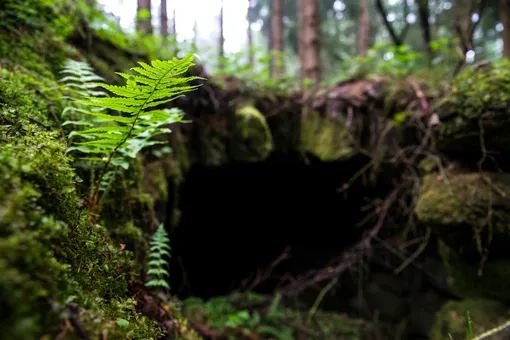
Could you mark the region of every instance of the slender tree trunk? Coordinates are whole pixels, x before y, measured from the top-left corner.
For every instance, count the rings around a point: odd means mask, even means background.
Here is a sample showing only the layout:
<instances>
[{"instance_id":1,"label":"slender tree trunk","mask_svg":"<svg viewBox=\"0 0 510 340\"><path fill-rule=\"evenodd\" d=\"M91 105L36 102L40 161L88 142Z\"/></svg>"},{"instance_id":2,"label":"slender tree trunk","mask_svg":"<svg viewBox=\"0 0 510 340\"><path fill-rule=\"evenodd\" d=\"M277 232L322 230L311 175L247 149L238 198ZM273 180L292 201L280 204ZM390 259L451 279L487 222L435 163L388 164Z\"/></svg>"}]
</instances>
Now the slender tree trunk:
<instances>
[{"instance_id":1,"label":"slender tree trunk","mask_svg":"<svg viewBox=\"0 0 510 340\"><path fill-rule=\"evenodd\" d=\"M418 3L419 19L422 36L424 47L424 49L428 56L429 62L431 62L433 58L433 52L430 44L431 42L431 36L429 20L430 12L428 0L419 0Z\"/></svg>"},{"instance_id":2,"label":"slender tree trunk","mask_svg":"<svg viewBox=\"0 0 510 340\"><path fill-rule=\"evenodd\" d=\"M172 19L171 34L177 35L176 24L176 10L175 5L174 3Z\"/></svg>"},{"instance_id":3,"label":"slender tree trunk","mask_svg":"<svg viewBox=\"0 0 510 340\"><path fill-rule=\"evenodd\" d=\"M267 22L266 29L266 36L268 37L267 44L267 50L268 54L271 54L273 50L273 44L274 46L272 31L272 20L268 20ZM270 59L269 62L269 70L270 76L273 76L273 72L274 74L272 59ZM269 14L270 18L272 18L273 12L272 6L270 4L269 7Z\"/></svg>"},{"instance_id":4,"label":"slender tree trunk","mask_svg":"<svg viewBox=\"0 0 510 340\"><path fill-rule=\"evenodd\" d=\"M136 30L139 31L143 32L145 34L151 34L153 33L151 10L151 0L136 0L138 1L137 6L137 14L138 14L136 22ZM148 11L148 17L149 18L145 17L140 18L140 14L143 10Z\"/></svg>"},{"instance_id":5,"label":"slender tree trunk","mask_svg":"<svg viewBox=\"0 0 510 340\"><path fill-rule=\"evenodd\" d=\"M466 55L468 51L475 49L474 42L474 33L478 25L481 21L483 13L488 1L486 0L457 0L454 8L456 17L455 28L456 33L460 40L459 53L459 61L454 71L455 76L463 67L466 61ZM471 20L474 13L478 13L478 21L474 22Z\"/></svg>"},{"instance_id":6,"label":"slender tree trunk","mask_svg":"<svg viewBox=\"0 0 510 340\"><path fill-rule=\"evenodd\" d=\"M299 15L299 51L301 71L301 75L303 79L310 79L316 83L320 82L321 78L320 49L320 43L319 38L320 30L318 4L317 0L300 0Z\"/></svg>"},{"instance_id":7,"label":"slender tree trunk","mask_svg":"<svg viewBox=\"0 0 510 340\"><path fill-rule=\"evenodd\" d=\"M223 0L221 0L221 5L219 19L220 36L219 37L219 52L218 57L219 55L219 61L220 69L223 69L224 57L224 45L225 41L224 36L224 23L223 25L224 17L224 5Z\"/></svg>"},{"instance_id":8,"label":"slender tree trunk","mask_svg":"<svg viewBox=\"0 0 510 340\"><path fill-rule=\"evenodd\" d=\"M281 54L282 54L284 50L283 33L283 15L282 4L281 0L272 0L272 29L273 51L274 53L272 58L274 77L278 79L282 77L283 71L283 62Z\"/></svg>"},{"instance_id":9,"label":"slender tree trunk","mask_svg":"<svg viewBox=\"0 0 510 340\"><path fill-rule=\"evenodd\" d=\"M360 3L362 11L360 18L359 27L359 46L358 51L360 56L366 56L368 50L370 30L370 22L369 13L368 0L360 0Z\"/></svg>"},{"instance_id":10,"label":"slender tree trunk","mask_svg":"<svg viewBox=\"0 0 510 340\"><path fill-rule=\"evenodd\" d=\"M388 14L385 8L382 0L375 0L375 5L377 10L380 15L384 25L386 28L395 46L400 46L403 44L409 28L410 27L409 22L405 21L402 31L398 35L392 24L388 19ZM407 0L403 2L403 18L407 18L409 11L409 6Z\"/></svg>"},{"instance_id":11,"label":"slender tree trunk","mask_svg":"<svg viewBox=\"0 0 510 340\"><path fill-rule=\"evenodd\" d=\"M193 32L193 44L195 45L194 48L197 48L198 40L198 26L197 17L195 13L194 17Z\"/></svg>"},{"instance_id":12,"label":"slender tree trunk","mask_svg":"<svg viewBox=\"0 0 510 340\"><path fill-rule=\"evenodd\" d=\"M505 58L510 58L510 0L500 0L499 2L500 20L503 26L503 30L501 33L501 37L503 41L503 51L502 56Z\"/></svg>"},{"instance_id":13,"label":"slender tree trunk","mask_svg":"<svg viewBox=\"0 0 510 340\"><path fill-rule=\"evenodd\" d=\"M167 0L161 0L160 11L160 31L161 35L165 38L167 38L169 33L168 24L168 17L167 10L168 12L167 4Z\"/></svg>"},{"instance_id":14,"label":"slender tree trunk","mask_svg":"<svg viewBox=\"0 0 510 340\"><path fill-rule=\"evenodd\" d=\"M247 21L248 22L247 33L248 53L249 63L253 72L254 69L254 64L255 64L254 60L253 39L252 25L253 21L253 0L248 0Z\"/></svg>"}]
</instances>

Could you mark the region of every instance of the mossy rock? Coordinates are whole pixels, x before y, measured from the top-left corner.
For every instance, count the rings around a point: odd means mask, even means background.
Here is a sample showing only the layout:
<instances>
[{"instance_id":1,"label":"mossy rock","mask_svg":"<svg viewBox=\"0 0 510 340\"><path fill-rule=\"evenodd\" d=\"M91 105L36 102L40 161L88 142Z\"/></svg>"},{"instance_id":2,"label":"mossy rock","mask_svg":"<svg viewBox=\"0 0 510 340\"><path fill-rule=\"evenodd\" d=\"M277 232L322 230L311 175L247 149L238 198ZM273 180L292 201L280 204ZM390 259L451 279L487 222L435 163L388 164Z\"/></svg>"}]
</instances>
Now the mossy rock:
<instances>
[{"instance_id":1,"label":"mossy rock","mask_svg":"<svg viewBox=\"0 0 510 340\"><path fill-rule=\"evenodd\" d=\"M345 121L342 118L336 117L323 116L317 111L303 112L301 124L300 142L302 152L308 153L318 158L322 161L339 161L350 157L353 153L353 138L349 130L345 125Z\"/></svg>"},{"instance_id":2,"label":"mossy rock","mask_svg":"<svg viewBox=\"0 0 510 340\"><path fill-rule=\"evenodd\" d=\"M434 230L446 244L467 259L479 259L484 248L488 247L490 257L495 258L503 256L510 256L510 249L508 245L510 241L510 201L507 196L510 192L510 175L499 173L457 173L440 177L435 173L424 176L421 193L416 205L415 211L419 220Z\"/></svg>"},{"instance_id":3,"label":"mossy rock","mask_svg":"<svg viewBox=\"0 0 510 340\"><path fill-rule=\"evenodd\" d=\"M478 335L500 325L510 318L510 310L500 302L492 300L482 299L468 299L461 301L452 301L445 303L436 316L435 323L430 333L431 340L456 339L454 340L468 339L467 333L468 327L468 311L471 319L474 334ZM501 340L508 339L509 335L509 331L503 331L490 337L491 340Z\"/></svg>"},{"instance_id":4,"label":"mossy rock","mask_svg":"<svg viewBox=\"0 0 510 340\"><path fill-rule=\"evenodd\" d=\"M229 156L236 161L245 162L258 162L263 161L268 158L273 149L273 141L271 132L265 118L262 113L252 106L243 106L235 112L231 135L229 151Z\"/></svg>"},{"instance_id":5,"label":"mossy rock","mask_svg":"<svg viewBox=\"0 0 510 340\"><path fill-rule=\"evenodd\" d=\"M510 292L508 288L510 285L510 260L505 259L497 260L492 260L489 253L489 260L482 265L481 262L469 262L464 260L450 248L440 241L440 252L443 262L449 273L448 282L452 290L457 294L463 297L480 297L491 298L510 302Z\"/></svg>"},{"instance_id":6,"label":"mossy rock","mask_svg":"<svg viewBox=\"0 0 510 340\"><path fill-rule=\"evenodd\" d=\"M439 116L442 123L439 128L439 133L436 144L439 150L449 154L479 159L482 155L484 149L498 152L497 157L503 157L507 158L510 153L510 136L508 132L510 125L510 60L503 59L493 63L488 63L469 68L460 74L455 80L450 91L441 101L435 109Z\"/></svg>"}]
</instances>

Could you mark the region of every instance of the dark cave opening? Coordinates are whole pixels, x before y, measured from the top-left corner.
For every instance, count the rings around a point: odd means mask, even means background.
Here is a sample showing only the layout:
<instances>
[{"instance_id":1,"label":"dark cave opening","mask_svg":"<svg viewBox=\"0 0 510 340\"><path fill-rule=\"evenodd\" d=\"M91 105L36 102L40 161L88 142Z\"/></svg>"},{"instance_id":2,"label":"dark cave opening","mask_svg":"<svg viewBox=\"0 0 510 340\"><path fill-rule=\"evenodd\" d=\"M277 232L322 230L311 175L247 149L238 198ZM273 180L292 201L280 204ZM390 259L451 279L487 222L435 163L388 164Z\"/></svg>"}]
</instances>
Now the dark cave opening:
<instances>
[{"instance_id":1,"label":"dark cave opening","mask_svg":"<svg viewBox=\"0 0 510 340\"><path fill-rule=\"evenodd\" d=\"M194 296L205 298L227 294L231 291L241 289L241 282L259 269L264 269L289 246L291 257L280 264L265 283L256 287L255 291L266 293L273 292L283 274L298 275L315 268L321 268L344 249L359 240L363 230L355 225L367 215L359 209L368 203L368 198L381 194L381 188L374 188L360 180L353 183L347 192L337 191L370 160L366 157L360 156L341 162L325 163L313 158L306 164L299 154L275 154L264 162L247 164L231 163L213 168L194 166L189 172L180 193L181 221L171 236L172 255L170 284L173 292L181 297Z\"/></svg>"}]
</instances>

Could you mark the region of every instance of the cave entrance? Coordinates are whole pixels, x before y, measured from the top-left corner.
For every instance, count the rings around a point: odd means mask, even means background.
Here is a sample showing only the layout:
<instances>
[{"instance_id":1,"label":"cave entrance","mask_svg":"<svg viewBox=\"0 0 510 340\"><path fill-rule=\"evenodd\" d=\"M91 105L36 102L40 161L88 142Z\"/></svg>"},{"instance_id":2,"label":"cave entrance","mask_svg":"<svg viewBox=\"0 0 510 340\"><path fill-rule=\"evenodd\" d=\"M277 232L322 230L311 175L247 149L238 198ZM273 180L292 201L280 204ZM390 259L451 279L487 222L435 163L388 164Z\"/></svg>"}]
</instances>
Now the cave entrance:
<instances>
[{"instance_id":1,"label":"cave entrance","mask_svg":"<svg viewBox=\"0 0 510 340\"><path fill-rule=\"evenodd\" d=\"M277 286L282 275L286 273L294 275L325 266L331 258L359 239L362 230L355 225L365 216L359 209L368 203L367 197L373 197L372 189L358 181L353 184L347 193L337 191L370 160L365 157L356 157L344 162L325 163L313 158L305 163L299 154L272 154L270 158L263 162L247 164L231 163L213 168L195 166L190 169L180 193L181 221L171 236L172 254L171 281L172 291L182 297L195 296L206 298L225 294L241 288L241 282L260 269L266 268L289 246L291 257L280 264L265 283L255 288L258 292L269 293Z\"/></svg>"}]
</instances>

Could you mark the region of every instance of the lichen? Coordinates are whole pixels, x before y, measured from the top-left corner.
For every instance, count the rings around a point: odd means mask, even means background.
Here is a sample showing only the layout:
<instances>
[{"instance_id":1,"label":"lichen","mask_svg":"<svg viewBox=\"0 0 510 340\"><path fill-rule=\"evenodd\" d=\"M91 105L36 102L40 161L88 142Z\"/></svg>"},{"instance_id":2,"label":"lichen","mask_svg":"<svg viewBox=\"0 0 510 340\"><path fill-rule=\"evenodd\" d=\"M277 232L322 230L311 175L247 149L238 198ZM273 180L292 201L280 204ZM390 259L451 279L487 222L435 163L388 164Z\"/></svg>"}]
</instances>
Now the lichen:
<instances>
[{"instance_id":1,"label":"lichen","mask_svg":"<svg viewBox=\"0 0 510 340\"><path fill-rule=\"evenodd\" d=\"M415 211L419 220L434 230L447 245L466 258L478 259L487 246L491 257L510 255L507 245L510 240L510 231L507 226L510 222L510 203L506 197L510 191L510 175L498 173L454 173L440 176L435 172L424 177L420 196L415 207Z\"/></svg>"},{"instance_id":2,"label":"lichen","mask_svg":"<svg viewBox=\"0 0 510 340\"><path fill-rule=\"evenodd\" d=\"M240 108L235 112L229 150L229 154L234 160L244 162L258 162L263 161L268 158L273 149L273 141L270 129L263 114L253 106L248 105Z\"/></svg>"},{"instance_id":3,"label":"lichen","mask_svg":"<svg viewBox=\"0 0 510 340\"><path fill-rule=\"evenodd\" d=\"M331 161L339 161L350 157L353 153L352 135L341 118L324 116L314 110L309 112L304 112L301 123L301 148L303 152L308 153L326 162Z\"/></svg>"},{"instance_id":4,"label":"lichen","mask_svg":"<svg viewBox=\"0 0 510 340\"><path fill-rule=\"evenodd\" d=\"M498 301L483 299L467 299L462 301L452 301L445 303L436 316L436 321L430 333L431 340L456 339L465 339L468 327L467 320L467 314L469 312L473 327L473 332L477 335L492 328L497 326L507 320L510 316L509 309ZM502 332L490 337L491 339L502 340L508 338L508 332Z\"/></svg>"}]
</instances>

